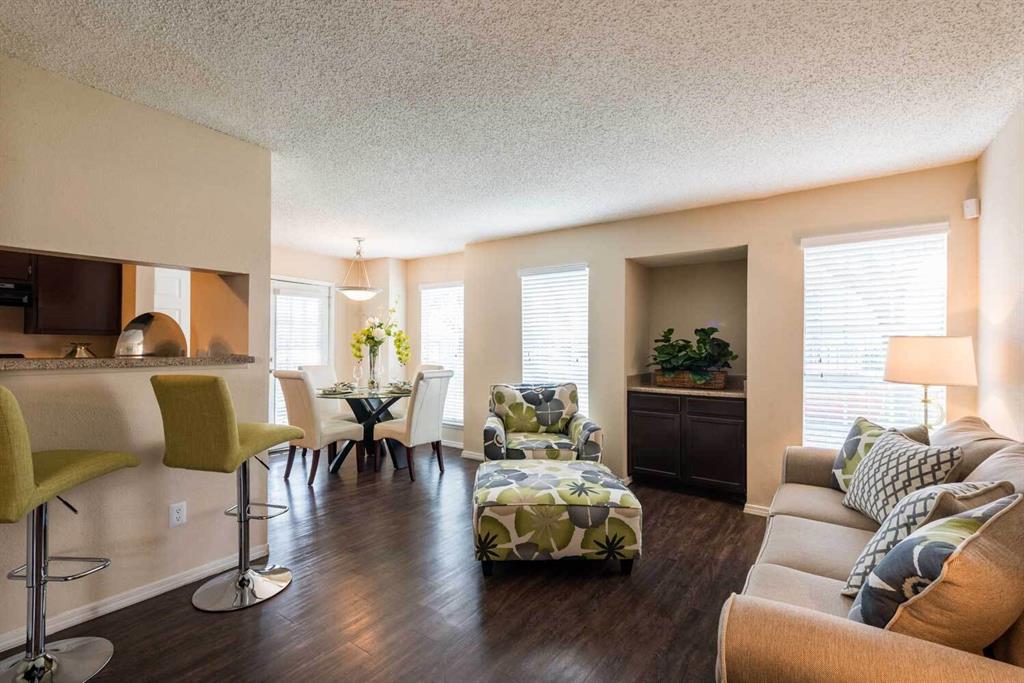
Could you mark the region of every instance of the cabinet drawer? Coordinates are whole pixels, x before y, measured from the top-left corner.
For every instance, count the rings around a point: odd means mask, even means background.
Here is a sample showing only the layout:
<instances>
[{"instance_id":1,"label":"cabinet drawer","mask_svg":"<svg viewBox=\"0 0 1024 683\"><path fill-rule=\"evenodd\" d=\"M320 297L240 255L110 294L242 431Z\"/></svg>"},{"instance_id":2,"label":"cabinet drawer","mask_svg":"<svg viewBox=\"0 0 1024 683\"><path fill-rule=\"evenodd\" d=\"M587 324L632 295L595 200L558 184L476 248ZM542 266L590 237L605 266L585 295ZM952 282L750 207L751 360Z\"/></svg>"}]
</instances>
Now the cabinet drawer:
<instances>
[{"instance_id":1,"label":"cabinet drawer","mask_svg":"<svg viewBox=\"0 0 1024 683\"><path fill-rule=\"evenodd\" d=\"M629 401L628 406L630 410L635 410L676 413L680 413L680 398L676 396L663 395L637 392L631 392L629 395Z\"/></svg>"},{"instance_id":2,"label":"cabinet drawer","mask_svg":"<svg viewBox=\"0 0 1024 683\"><path fill-rule=\"evenodd\" d=\"M746 412L745 399L687 398L686 414L695 414L741 418L745 418Z\"/></svg>"}]
</instances>

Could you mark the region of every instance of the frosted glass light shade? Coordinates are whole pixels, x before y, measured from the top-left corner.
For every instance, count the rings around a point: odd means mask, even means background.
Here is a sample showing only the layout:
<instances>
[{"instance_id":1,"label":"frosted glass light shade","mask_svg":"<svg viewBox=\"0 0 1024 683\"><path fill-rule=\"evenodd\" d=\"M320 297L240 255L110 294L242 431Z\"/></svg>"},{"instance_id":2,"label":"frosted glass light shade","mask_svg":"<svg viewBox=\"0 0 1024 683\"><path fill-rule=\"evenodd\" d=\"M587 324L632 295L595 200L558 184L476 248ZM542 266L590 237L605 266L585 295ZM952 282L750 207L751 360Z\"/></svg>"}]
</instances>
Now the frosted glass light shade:
<instances>
[{"instance_id":1,"label":"frosted glass light shade","mask_svg":"<svg viewBox=\"0 0 1024 683\"><path fill-rule=\"evenodd\" d=\"M968 336L959 337L919 336L894 336L889 338L884 380L889 382L938 386L977 386L977 380L972 338Z\"/></svg>"},{"instance_id":2,"label":"frosted glass light shade","mask_svg":"<svg viewBox=\"0 0 1024 683\"><path fill-rule=\"evenodd\" d=\"M362 287L353 287L343 286L335 289L351 300L360 301L365 301L372 298L382 290L378 288Z\"/></svg>"}]
</instances>

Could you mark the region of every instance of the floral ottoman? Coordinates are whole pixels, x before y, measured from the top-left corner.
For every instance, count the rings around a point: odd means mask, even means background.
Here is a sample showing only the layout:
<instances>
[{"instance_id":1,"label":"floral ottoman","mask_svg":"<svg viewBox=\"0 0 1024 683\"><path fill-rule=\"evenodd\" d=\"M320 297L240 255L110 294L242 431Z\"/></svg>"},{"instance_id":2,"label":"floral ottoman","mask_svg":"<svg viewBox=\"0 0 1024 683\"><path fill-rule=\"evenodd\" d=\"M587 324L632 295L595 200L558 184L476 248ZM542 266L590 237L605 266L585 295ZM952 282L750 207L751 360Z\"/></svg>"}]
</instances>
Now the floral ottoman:
<instances>
[{"instance_id":1,"label":"floral ottoman","mask_svg":"<svg viewBox=\"0 0 1024 683\"><path fill-rule=\"evenodd\" d=\"M598 560L618 559L622 574L629 574L641 551L641 505L629 488L604 465L591 461L499 460L482 463L478 470L474 487L474 527L477 559L481 561L484 575L491 575L493 561L515 560L583 559Z\"/></svg>"}]
</instances>

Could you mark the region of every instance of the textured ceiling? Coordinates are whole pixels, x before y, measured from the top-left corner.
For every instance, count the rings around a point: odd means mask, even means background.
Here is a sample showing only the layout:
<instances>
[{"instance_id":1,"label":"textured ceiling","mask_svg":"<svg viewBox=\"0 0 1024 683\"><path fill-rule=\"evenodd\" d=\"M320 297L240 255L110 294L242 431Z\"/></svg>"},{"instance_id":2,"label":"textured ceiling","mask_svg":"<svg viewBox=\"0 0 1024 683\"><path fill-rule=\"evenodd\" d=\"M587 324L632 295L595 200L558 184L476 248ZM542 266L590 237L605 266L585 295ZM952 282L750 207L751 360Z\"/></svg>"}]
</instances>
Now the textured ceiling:
<instances>
[{"instance_id":1,"label":"textured ceiling","mask_svg":"<svg viewBox=\"0 0 1024 683\"><path fill-rule=\"evenodd\" d=\"M981 153L1024 92L1024 2L798 0L694 2L551 1L469 2L151 1L76 2L0 0L0 51L106 91L174 113L273 150L273 237L276 244L349 256L354 235L366 235L368 256L413 256L457 250L470 241L752 197L970 159Z\"/></svg>"}]
</instances>

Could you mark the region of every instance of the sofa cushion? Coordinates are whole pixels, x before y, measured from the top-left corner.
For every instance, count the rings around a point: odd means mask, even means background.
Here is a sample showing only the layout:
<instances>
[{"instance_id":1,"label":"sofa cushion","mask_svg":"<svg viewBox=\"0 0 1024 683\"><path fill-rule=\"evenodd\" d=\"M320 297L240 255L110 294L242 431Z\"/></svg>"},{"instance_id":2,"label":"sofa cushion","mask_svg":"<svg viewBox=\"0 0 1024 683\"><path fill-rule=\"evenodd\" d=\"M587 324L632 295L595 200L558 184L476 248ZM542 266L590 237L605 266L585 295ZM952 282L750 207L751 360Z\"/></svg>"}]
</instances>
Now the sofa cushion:
<instances>
[{"instance_id":1,"label":"sofa cushion","mask_svg":"<svg viewBox=\"0 0 1024 683\"><path fill-rule=\"evenodd\" d=\"M522 459L573 460L577 457L573 442L566 435L560 434L517 432L509 432L506 436L506 457L513 460Z\"/></svg>"},{"instance_id":2,"label":"sofa cushion","mask_svg":"<svg viewBox=\"0 0 1024 683\"><path fill-rule=\"evenodd\" d=\"M969 416L958 419L939 428L931 436L931 444L943 448L960 447L964 453L960 467L950 480L960 481L966 479L983 461L996 452L1017 442L994 431L985 420L975 416Z\"/></svg>"},{"instance_id":3,"label":"sofa cushion","mask_svg":"<svg viewBox=\"0 0 1024 683\"><path fill-rule=\"evenodd\" d=\"M914 531L934 520L952 516L987 504L1014 492L1012 484L1008 482L957 482L935 485L913 492L900 500L878 530L863 549L850 571L843 593L852 597L856 596L867 577L890 550Z\"/></svg>"},{"instance_id":4,"label":"sofa cushion","mask_svg":"<svg viewBox=\"0 0 1024 683\"><path fill-rule=\"evenodd\" d=\"M843 504L859 511L870 517L880 524L889 514L897 502L907 494L930 485L945 482L960 462L961 452L959 447L943 448L923 445L895 432L885 432L875 443L856 470Z\"/></svg>"},{"instance_id":5,"label":"sofa cushion","mask_svg":"<svg viewBox=\"0 0 1024 683\"><path fill-rule=\"evenodd\" d=\"M831 488L793 483L784 483L777 490L770 508L770 515L785 515L820 521L873 532L880 526L875 521L856 511L842 505L844 494Z\"/></svg>"},{"instance_id":6,"label":"sofa cushion","mask_svg":"<svg viewBox=\"0 0 1024 683\"><path fill-rule=\"evenodd\" d=\"M770 518L757 562L778 565L842 581L849 575L850 568L857 559L865 545L872 537L872 532L823 522L783 515L777 515Z\"/></svg>"},{"instance_id":7,"label":"sofa cushion","mask_svg":"<svg viewBox=\"0 0 1024 683\"><path fill-rule=\"evenodd\" d=\"M841 594L842 582L837 580L777 565L762 563L753 566L748 574L743 593L752 596L772 600L837 616L847 616L853 603L852 599Z\"/></svg>"},{"instance_id":8,"label":"sofa cushion","mask_svg":"<svg viewBox=\"0 0 1024 683\"><path fill-rule=\"evenodd\" d=\"M1024 494L1013 494L976 509L930 523L912 534L889 552L872 573L858 595L850 614L850 619L978 654L1011 628L1024 609Z\"/></svg>"},{"instance_id":9,"label":"sofa cushion","mask_svg":"<svg viewBox=\"0 0 1024 683\"><path fill-rule=\"evenodd\" d=\"M1016 491L1024 493L1024 443L1015 443L996 452L985 460L966 477L965 481L969 482L988 481L1010 481L1014 486Z\"/></svg>"}]
</instances>

